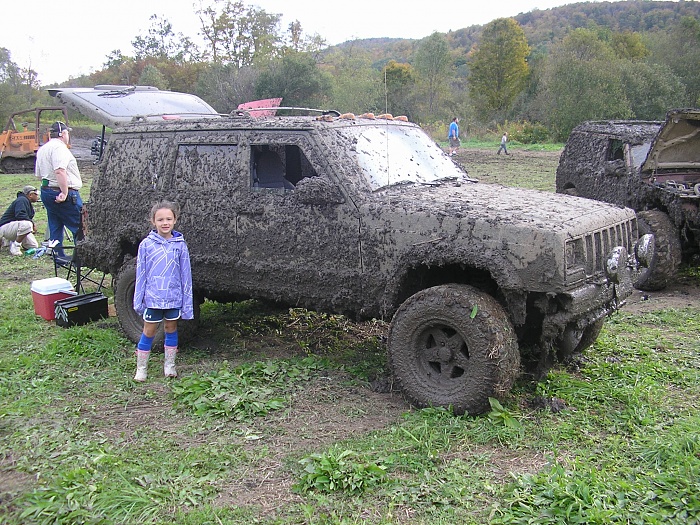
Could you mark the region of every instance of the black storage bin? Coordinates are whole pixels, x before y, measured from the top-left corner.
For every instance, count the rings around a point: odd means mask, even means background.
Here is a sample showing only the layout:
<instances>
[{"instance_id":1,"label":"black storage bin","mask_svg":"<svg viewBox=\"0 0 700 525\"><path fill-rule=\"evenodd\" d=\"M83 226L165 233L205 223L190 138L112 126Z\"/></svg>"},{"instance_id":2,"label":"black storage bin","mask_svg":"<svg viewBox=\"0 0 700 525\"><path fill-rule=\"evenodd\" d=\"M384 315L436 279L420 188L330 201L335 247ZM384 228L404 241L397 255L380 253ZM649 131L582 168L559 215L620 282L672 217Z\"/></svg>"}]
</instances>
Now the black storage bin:
<instances>
[{"instance_id":1,"label":"black storage bin","mask_svg":"<svg viewBox=\"0 0 700 525\"><path fill-rule=\"evenodd\" d=\"M59 300L55 302L55 318L56 324L63 327L67 327L84 324L108 317L108 301L106 296L99 292L94 293L90 293Z\"/></svg>"}]
</instances>

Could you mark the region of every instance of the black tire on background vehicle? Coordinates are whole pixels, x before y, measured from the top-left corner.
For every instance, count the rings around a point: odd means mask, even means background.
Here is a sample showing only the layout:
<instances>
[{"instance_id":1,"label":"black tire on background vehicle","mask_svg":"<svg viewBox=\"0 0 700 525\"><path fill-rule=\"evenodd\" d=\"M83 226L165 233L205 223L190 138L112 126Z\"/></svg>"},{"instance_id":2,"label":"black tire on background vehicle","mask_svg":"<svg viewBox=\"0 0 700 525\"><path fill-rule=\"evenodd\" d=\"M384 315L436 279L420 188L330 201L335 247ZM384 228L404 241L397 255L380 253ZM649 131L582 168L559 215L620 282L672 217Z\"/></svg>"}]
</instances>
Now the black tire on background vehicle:
<instances>
[{"instance_id":1,"label":"black tire on background vehicle","mask_svg":"<svg viewBox=\"0 0 700 525\"><path fill-rule=\"evenodd\" d=\"M133 301L136 277L136 259L130 259L124 262L117 276L114 293L114 301L118 319L122 330L128 339L137 344L143 330L143 319L133 308ZM196 331L199 321L199 308L201 301L195 294L194 301L194 320L179 320L178 325L178 338L180 343L190 340ZM153 341L153 350L161 349L164 342L163 327L162 322Z\"/></svg>"},{"instance_id":2,"label":"black tire on background vehicle","mask_svg":"<svg viewBox=\"0 0 700 525\"><path fill-rule=\"evenodd\" d=\"M501 398L508 393L519 374L520 354L512 325L505 311L494 298L469 286L452 284L433 287L417 293L404 302L394 316L389 328L388 349L390 365L397 381L409 401L419 407L435 406L452 407L456 414L480 414L489 410L488 397Z\"/></svg>"},{"instance_id":3,"label":"black tire on background vehicle","mask_svg":"<svg viewBox=\"0 0 700 525\"><path fill-rule=\"evenodd\" d=\"M666 213L658 210L651 210L647 211L641 211L637 213L640 236L651 232L655 237L655 254L648 268L642 270L634 285L638 289L648 291L660 290L666 287L675 276L681 261L681 244L677 229Z\"/></svg>"}]
</instances>

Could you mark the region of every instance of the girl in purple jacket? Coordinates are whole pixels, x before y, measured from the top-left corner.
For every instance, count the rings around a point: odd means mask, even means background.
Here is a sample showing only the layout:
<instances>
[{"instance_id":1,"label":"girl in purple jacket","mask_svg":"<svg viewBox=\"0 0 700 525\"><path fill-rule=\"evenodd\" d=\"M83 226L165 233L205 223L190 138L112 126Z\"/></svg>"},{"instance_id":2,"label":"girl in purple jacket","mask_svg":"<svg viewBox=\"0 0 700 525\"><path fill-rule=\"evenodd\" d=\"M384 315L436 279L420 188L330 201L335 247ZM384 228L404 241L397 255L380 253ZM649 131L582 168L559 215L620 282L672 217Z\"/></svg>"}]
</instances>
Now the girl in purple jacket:
<instances>
[{"instance_id":1,"label":"girl in purple jacket","mask_svg":"<svg viewBox=\"0 0 700 525\"><path fill-rule=\"evenodd\" d=\"M178 345L177 319L193 319L193 306L191 269L188 248L181 233L173 230L179 211L177 205L171 202L163 201L153 206L150 213L150 221L154 228L139 246L137 258L136 280L133 307L144 319L143 333L137 346L137 367L134 380L141 382L147 379L147 366L154 337L160 322L164 320L165 351L164 373L166 377L176 377L175 359Z\"/></svg>"}]
</instances>

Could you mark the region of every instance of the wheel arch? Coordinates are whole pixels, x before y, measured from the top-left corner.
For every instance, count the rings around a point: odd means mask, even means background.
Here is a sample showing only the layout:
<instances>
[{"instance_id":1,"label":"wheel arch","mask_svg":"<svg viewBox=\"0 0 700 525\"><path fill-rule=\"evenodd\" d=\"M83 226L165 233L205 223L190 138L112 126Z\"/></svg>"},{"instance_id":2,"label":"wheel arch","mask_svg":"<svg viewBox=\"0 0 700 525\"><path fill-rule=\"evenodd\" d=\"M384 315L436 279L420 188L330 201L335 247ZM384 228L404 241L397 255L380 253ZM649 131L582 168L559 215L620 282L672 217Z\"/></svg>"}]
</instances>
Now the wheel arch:
<instances>
[{"instance_id":1,"label":"wheel arch","mask_svg":"<svg viewBox=\"0 0 700 525\"><path fill-rule=\"evenodd\" d=\"M503 290L524 290L524 285L520 280L516 269L500 251L492 250L488 255L472 253L477 251L477 247L470 247L466 250L458 251L444 245L435 246L431 244L418 253L412 253L397 260L411 262L395 268L391 273L392 277L386 284L386 294L389 299L384 303L394 305L386 314L390 317L405 300L421 290L435 286L449 284L466 284L484 292L498 300L507 308Z\"/></svg>"}]
</instances>

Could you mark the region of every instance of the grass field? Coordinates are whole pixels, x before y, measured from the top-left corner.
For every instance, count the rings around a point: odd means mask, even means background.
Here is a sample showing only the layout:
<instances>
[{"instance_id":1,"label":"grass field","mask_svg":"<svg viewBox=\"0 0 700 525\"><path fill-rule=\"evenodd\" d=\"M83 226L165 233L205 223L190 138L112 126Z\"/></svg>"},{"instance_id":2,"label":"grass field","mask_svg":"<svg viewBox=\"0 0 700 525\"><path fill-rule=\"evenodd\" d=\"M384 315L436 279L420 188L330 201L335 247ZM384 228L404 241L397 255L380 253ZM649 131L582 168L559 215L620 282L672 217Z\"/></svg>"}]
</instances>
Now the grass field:
<instances>
[{"instance_id":1,"label":"grass field","mask_svg":"<svg viewBox=\"0 0 700 525\"><path fill-rule=\"evenodd\" d=\"M5 247L0 254L0 521L9 525L46 524L338 524L696 524L700 522L700 300L690 295L682 308L618 312L607 321L599 339L574 368L555 369L541 383L518 383L509 398L483 417L456 417L444 410L411 408L390 386L385 357L385 322L353 323L344 318L295 309L271 310L253 301L231 304L204 303L200 335L179 354L179 379L162 378L162 349L151 358L147 383L134 383L133 345L122 336L115 318L65 330L34 315L30 281L53 276L53 267L47 258L11 257ZM510 158L495 157L495 150L464 150L459 157L471 174L484 182L500 182L552 190L558 152L528 155L514 147ZM0 175L0 201L5 206L32 176ZM700 281L698 268L685 268L684 281L696 287ZM45 231L45 211L37 209L39 232Z\"/></svg>"}]
</instances>

